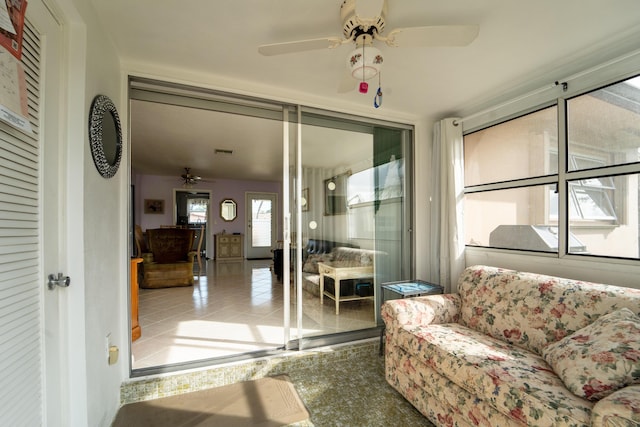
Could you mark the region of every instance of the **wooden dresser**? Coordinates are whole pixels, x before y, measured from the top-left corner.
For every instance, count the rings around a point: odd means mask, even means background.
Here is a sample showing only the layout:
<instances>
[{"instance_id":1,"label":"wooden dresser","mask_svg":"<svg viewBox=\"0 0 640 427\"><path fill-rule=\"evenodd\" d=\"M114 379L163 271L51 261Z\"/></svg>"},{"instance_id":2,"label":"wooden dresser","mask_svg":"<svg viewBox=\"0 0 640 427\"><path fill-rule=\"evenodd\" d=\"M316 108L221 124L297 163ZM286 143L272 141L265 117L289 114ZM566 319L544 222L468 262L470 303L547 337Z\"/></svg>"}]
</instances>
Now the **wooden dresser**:
<instances>
[{"instance_id":1,"label":"wooden dresser","mask_svg":"<svg viewBox=\"0 0 640 427\"><path fill-rule=\"evenodd\" d=\"M227 260L239 260L243 259L243 234L215 234L215 259L220 261Z\"/></svg>"}]
</instances>

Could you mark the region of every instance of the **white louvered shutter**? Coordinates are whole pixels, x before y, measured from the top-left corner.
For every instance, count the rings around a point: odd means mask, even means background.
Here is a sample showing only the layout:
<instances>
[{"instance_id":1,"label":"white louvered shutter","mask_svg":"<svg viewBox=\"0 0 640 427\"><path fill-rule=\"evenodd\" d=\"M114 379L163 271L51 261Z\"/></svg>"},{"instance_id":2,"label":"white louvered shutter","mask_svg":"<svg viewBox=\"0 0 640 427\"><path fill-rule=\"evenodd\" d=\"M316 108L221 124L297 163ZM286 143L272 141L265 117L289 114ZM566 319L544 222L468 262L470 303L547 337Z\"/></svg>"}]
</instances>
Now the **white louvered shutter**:
<instances>
[{"instance_id":1,"label":"white louvered shutter","mask_svg":"<svg viewBox=\"0 0 640 427\"><path fill-rule=\"evenodd\" d=\"M39 253L40 232L39 223L39 98L40 42L39 37L25 20L22 61L26 75L30 121L34 135L27 135L13 128L4 122L0 122L0 355L0 426L36 426L42 423L43 398L42 393L42 350L43 346L42 325L41 277Z\"/></svg>"}]
</instances>

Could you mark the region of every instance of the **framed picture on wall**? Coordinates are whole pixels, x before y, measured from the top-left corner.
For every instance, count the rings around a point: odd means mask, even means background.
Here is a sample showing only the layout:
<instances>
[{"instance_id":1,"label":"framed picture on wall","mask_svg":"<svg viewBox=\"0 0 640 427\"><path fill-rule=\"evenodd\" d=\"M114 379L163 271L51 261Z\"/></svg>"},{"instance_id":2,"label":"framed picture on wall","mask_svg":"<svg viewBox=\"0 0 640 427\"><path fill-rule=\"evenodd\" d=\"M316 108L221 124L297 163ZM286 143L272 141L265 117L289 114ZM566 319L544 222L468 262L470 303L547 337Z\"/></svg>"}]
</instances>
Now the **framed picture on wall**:
<instances>
[{"instance_id":1,"label":"framed picture on wall","mask_svg":"<svg viewBox=\"0 0 640 427\"><path fill-rule=\"evenodd\" d=\"M164 200L154 199L144 199L144 214L164 214Z\"/></svg>"},{"instance_id":2,"label":"framed picture on wall","mask_svg":"<svg viewBox=\"0 0 640 427\"><path fill-rule=\"evenodd\" d=\"M343 174L324 180L324 216L342 215L347 213L347 200L346 191L348 174Z\"/></svg>"}]
</instances>

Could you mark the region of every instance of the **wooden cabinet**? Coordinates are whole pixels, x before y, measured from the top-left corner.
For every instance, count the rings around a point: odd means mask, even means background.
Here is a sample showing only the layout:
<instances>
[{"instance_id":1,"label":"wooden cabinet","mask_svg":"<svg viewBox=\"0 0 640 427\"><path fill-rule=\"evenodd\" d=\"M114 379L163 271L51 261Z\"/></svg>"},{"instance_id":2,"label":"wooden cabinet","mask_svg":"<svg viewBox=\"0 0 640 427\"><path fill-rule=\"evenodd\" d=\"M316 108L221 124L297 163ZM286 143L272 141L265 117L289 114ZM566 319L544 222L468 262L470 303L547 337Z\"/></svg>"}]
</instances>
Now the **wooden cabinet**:
<instances>
[{"instance_id":1,"label":"wooden cabinet","mask_svg":"<svg viewBox=\"0 0 640 427\"><path fill-rule=\"evenodd\" d=\"M215 260L239 260L243 259L243 234L215 234Z\"/></svg>"},{"instance_id":2,"label":"wooden cabinet","mask_svg":"<svg viewBox=\"0 0 640 427\"><path fill-rule=\"evenodd\" d=\"M132 258L130 261L130 271L131 315L131 338L132 342L141 337L141 329L139 325L138 302L138 294L139 290L138 279L138 264L142 262L143 258Z\"/></svg>"}]
</instances>

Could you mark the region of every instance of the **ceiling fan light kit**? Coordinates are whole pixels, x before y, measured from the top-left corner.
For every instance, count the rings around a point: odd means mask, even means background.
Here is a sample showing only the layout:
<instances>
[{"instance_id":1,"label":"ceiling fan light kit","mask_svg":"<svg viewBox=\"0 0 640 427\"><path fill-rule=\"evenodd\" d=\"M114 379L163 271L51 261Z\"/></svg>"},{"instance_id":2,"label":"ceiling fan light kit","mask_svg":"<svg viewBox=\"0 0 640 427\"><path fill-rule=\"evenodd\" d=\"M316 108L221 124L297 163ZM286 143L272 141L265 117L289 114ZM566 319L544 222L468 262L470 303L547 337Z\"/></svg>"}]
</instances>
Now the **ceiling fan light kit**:
<instances>
[{"instance_id":1,"label":"ceiling fan light kit","mask_svg":"<svg viewBox=\"0 0 640 427\"><path fill-rule=\"evenodd\" d=\"M365 81L377 76L381 69L384 61L382 53L380 50L372 46L364 46L361 48L357 48L352 51L348 57L347 62L347 66L349 69L352 77L357 80Z\"/></svg>"},{"instance_id":2,"label":"ceiling fan light kit","mask_svg":"<svg viewBox=\"0 0 640 427\"><path fill-rule=\"evenodd\" d=\"M425 47L448 46L465 46L471 43L478 35L478 25L470 25L423 26L419 27L397 28L390 31L386 36L382 34L385 30L388 5L386 0L344 0L341 6L340 15L343 31L343 39L335 36L266 45L260 46L258 50L262 54L268 56L305 51L324 48L335 48L346 43L355 43L356 47L347 57L347 67L352 77L360 81L359 88L360 93L367 93L368 87L367 80L380 74L380 70L383 62L383 53L372 44L375 42L383 42L392 47ZM377 109L381 103L381 88L376 94L380 99L373 102Z\"/></svg>"}]
</instances>

